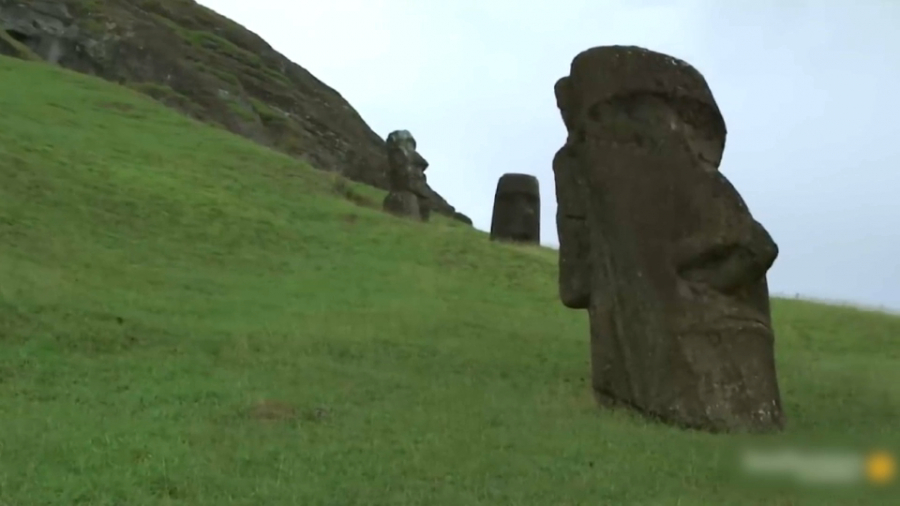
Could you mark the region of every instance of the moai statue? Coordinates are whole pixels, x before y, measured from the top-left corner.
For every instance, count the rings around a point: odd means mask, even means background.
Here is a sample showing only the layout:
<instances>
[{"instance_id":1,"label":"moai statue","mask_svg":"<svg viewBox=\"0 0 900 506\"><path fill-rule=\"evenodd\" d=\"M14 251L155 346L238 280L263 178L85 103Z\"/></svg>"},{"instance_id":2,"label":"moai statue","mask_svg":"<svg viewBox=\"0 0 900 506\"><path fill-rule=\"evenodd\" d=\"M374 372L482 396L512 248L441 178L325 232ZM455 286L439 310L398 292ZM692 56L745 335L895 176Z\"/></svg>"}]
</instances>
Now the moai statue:
<instances>
[{"instance_id":1,"label":"moai statue","mask_svg":"<svg viewBox=\"0 0 900 506\"><path fill-rule=\"evenodd\" d=\"M490 235L491 240L501 240L535 244L540 243L540 200L539 183L536 177L527 174L507 173L499 179L495 194Z\"/></svg>"},{"instance_id":2,"label":"moai statue","mask_svg":"<svg viewBox=\"0 0 900 506\"><path fill-rule=\"evenodd\" d=\"M386 141L388 157L388 174L389 192L383 202L383 209L393 214L419 219L423 221L429 221L431 209L427 196L426 178L424 172L429 164L416 150L416 142L412 135L407 130L398 130L390 133Z\"/></svg>"},{"instance_id":3,"label":"moai statue","mask_svg":"<svg viewBox=\"0 0 900 506\"><path fill-rule=\"evenodd\" d=\"M573 59L569 75L556 84L557 101L569 134L566 145L557 153L553 163L558 204L559 264L559 296L566 307L589 310L591 338L592 388L601 405L622 405L671 424L716 432L736 431L765 432L781 430L785 422L776 375L766 274L778 256L778 248L763 226L754 219L737 191L718 170L726 140L726 125L705 79L694 67L673 57L636 47L613 46L588 49Z\"/></svg>"}]
</instances>

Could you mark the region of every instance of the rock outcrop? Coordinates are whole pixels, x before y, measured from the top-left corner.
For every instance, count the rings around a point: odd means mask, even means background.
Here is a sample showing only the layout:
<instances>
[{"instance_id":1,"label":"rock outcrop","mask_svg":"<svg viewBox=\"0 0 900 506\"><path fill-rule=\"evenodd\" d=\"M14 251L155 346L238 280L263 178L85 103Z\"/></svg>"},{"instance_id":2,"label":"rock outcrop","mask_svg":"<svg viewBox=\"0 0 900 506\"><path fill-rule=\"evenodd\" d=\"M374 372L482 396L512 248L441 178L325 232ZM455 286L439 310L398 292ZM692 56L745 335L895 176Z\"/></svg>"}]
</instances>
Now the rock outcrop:
<instances>
[{"instance_id":1,"label":"rock outcrop","mask_svg":"<svg viewBox=\"0 0 900 506\"><path fill-rule=\"evenodd\" d=\"M467 216L463 214L455 211L451 217L456 220L461 222L467 225L472 226L473 224L472 219Z\"/></svg>"},{"instance_id":2,"label":"rock outcrop","mask_svg":"<svg viewBox=\"0 0 900 506\"><path fill-rule=\"evenodd\" d=\"M585 50L572 61L570 75L556 83L557 101L570 136L554 160L560 244L560 297L566 306L590 312L592 383L596 397L603 405L623 405L673 424L712 431L774 431L783 428L784 418L776 375L766 274L778 255L777 246L761 224L754 220L738 192L718 170L725 144L726 124L703 76L689 64L666 55L635 47L611 46Z\"/></svg>"},{"instance_id":3,"label":"rock outcrop","mask_svg":"<svg viewBox=\"0 0 900 506\"><path fill-rule=\"evenodd\" d=\"M533 175L513 173L506 173L499 179L495 193L490 234L491 240L498 240L516 242L528 244L540 244L540 195L538 179Z\"/></svg>"},{"instance_id":4,"label":"rock outcrop","mask_svg":"<svg viewBox=\"0 0 900 506\"><path fill-rule=\"evenodd\" d=\"M127 85L191 116L305 160L318 169L341 173L349 179L388 189L385 143L340 94L282 55L253 32L191 0L0 0L0 54L30 59L35 56L73 70ZM456 210L429 187L427 195L435 210L451 217Z\"/></svg>"}]
</instances>

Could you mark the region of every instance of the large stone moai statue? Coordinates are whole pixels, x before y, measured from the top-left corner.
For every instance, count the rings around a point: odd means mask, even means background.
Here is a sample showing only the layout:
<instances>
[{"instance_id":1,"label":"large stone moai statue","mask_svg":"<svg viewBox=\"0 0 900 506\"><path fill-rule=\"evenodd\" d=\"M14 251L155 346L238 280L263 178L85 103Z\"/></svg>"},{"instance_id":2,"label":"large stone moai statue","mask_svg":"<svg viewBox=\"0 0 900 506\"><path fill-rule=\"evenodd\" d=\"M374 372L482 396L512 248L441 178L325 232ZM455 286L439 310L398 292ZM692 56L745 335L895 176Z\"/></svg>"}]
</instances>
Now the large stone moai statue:
<instances>
[{"instance_id":1,"label":"large stone moai statue","mask_svg":"<svg viewBox=\"0 0 900 506\"><path fill-rule=\"evenodd\" d=\"M389 192L383 202L383 209L395 215L410 217L425 221L429 221L431 208L427 197L426 178L424 172L429 164L416 150L416 142L412 135L407 130L397 130L389 134L386 141L386 145L388 157L388 174Z\"/></svg>"},{"instance_id":2,"label":"large stone moai statue","mask_svg":"<svg viewBox=\"0 0 900 506\"><path fill-rule=\"evenodd\" d=\"M540 240L540 200L539 183L536 177L526 174L506 173L498 181L495 195L490 235L491 240L500 240L538 244Z\"/></svg>"},{"instance_id":3,"label":"large stone moai statue","mask_svg":"<svg viewBox=\"0 0 900 506\"><path fill-rule=\"evenodd\" d=\"M762 225L754 220L738 192L718 170L726 141L726 125L704 77L688 63L638 47L611 46L588 49L572 61L570 75L556 83L557 102L570 136L553 161L558 204L559 264L559 295L566 307L589 310L591 337L592 386L597 399L604 405L623 405L672 424L712 431L771 431L783 428L784 419L776 374L766 273L777 257L778 248Z\"/></svg>"}]
</instances>

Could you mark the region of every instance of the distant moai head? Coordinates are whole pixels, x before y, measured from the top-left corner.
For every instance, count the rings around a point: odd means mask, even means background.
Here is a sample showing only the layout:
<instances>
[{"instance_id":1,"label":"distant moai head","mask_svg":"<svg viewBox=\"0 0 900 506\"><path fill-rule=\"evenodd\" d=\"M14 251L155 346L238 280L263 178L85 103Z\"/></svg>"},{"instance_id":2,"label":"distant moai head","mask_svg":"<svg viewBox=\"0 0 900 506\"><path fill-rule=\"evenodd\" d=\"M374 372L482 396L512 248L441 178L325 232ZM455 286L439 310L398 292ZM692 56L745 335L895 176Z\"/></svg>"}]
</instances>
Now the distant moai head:
<instances>
[{"instance_id":1,"label":"distant moai head","mask_svg":"<svg viewBox=\"0 0 900 506\"><path fill-rule=\"evenodd\" d=\"M424 185L425 179L424 172L430 164L416 151L417 145L415 139L408 130L397 130L390 133L386 140L386 145L388 157L389 185L392 190L403 191L411 191L425 197Z\"/></svg>"},{"instance_id":2,"label":"distant moai head","mask_svg":"<svg viewBox=\"0 0 900 506\"><path fill-rule=\"evenodd\" d=\"M540 199L539 184L537 178L531 175L525 174L508 173L503 175L499 180L496 188L490 236L491 240L502 240L538 244L540 240Z\"/></svg>"},{"instance_id":3,"label":"distant moai head","mask_svg":"<svg viewBox=\"0 0 900 506\"><path fill-rule=\"evenodd\" d=\"M765 275L779 252L766 230L753 218L739 194L718 169L725 146L726 125L703 76L686 62L638 47L612 46L588 49L573 59L569 76L557 82L555 93L569 134L567 143L554 159L558 208L557 220L560 245L560 297L566 306L590 309L593 387L599 400L622 403L673 423L710 430L776 430L784 422L774 366L773 337Z\"/></svg>"},{"instance_id":4,"label":"distant moai head","mask_svg":"<svg viewBox=\"0 0 900 506\"><path fill-rule=\"evenodd\" d=\"M406 130L397 130L387 135L386 146L388 158L388 173L389 193L383 201L383 209L397 215L417 218L423 221L429 221L432 208L424 170L428 168L428 163L416 150L416 141L410 132Z\"/></svg>"}]
</instances>

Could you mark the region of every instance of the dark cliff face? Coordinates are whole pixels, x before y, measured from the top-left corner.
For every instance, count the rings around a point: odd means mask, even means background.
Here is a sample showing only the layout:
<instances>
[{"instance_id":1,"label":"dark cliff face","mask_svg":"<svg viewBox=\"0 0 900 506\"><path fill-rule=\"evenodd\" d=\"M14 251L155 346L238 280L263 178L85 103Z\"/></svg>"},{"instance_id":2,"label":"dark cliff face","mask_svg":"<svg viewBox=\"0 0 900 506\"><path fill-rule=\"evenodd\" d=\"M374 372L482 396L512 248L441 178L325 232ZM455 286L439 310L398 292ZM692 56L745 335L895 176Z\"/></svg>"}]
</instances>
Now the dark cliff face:
<instances>
[{"instance_id":1,"label":"dark cliff face","mask_svg":"<svg viewBox=\"0 0 900 506\"><path fill-rule=\"evenodd\" d=\"M305 160L318 169L340 173L350 179L387 189L385 143L340 94L271 48L264 40L240 25L190 0L0 0L0 54L24 58L43 59L70 69L127 85L191 116ZM454 208L429 188L435 210L452 216Z\"/></svg>"}]
</instances>

